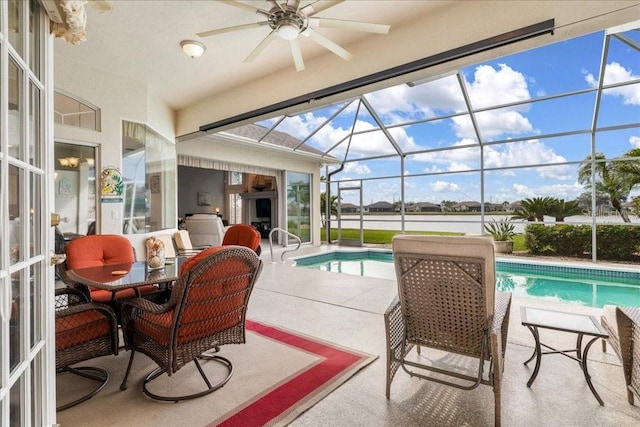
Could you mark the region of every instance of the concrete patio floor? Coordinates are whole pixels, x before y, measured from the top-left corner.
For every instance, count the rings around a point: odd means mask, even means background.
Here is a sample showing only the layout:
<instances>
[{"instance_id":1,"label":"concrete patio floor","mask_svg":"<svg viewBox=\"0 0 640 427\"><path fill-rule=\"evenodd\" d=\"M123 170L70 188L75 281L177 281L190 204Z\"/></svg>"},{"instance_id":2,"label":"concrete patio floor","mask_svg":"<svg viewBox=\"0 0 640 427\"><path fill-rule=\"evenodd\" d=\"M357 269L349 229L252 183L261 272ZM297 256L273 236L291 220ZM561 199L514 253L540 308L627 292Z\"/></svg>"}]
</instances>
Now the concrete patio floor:
<instances>
[{"instance_id":1,"label":"concrete patio floor","mask_svg":"<svg viewBox=\"0 0 640 427\"><path fill-rule=\"evenodd\" d=\"M268 243L263 248L264 269L251 297L248 317L254 320L266 322L379 356L375 362L368 366L293 422L294 426L482 426L494 425L493 388L482 385L471 391L465 391L410 377L400 370L392 383L390 400L385 398L385 338L383 314L397 292L394 281L327 272L291 266L291 261L279 262L281 249L273 249L276 263L272 263ZM623 426L640 425L640 407L628 405L621 364L610 348L604 354L598 341L589 351L589 370L595 387L606 405L600 406L590 391L578 363L560 355L543 356L540 372L530 389L526 385L535 364L523 365L532 353L534 342L532 335L520 322L520 306L525 305L600 316L601 309L548 302L541 299L513 296L502 392L502 426ZM545 330L541 334L543 342L562 348L572 348L575 344L575 335ZM335 246L307 247L286 255L285 259L305 254L333 250Z\"/></svg>"}]
</instances>

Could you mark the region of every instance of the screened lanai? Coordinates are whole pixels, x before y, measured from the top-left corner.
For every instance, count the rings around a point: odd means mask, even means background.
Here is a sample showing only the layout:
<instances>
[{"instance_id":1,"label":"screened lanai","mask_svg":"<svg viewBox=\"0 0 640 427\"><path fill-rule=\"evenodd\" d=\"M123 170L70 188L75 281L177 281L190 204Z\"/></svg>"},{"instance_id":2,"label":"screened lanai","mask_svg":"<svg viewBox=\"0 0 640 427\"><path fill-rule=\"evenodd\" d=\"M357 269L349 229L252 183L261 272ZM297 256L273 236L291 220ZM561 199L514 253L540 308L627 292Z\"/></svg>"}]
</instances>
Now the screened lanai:
<instances>
[{"instance_id":1,"label":"screened lanai","mask_svg":"<svg viewBox=\"0 0 640 427\"><path fill-rule=\"evenodd\" d=\"M520 209L523 201L546 197L579 203L580 213L566 217L563 221L579 224L620 224L634 226L639 223L640 155L640 21L625 26L595 33L475 64L444 75L395 85L291 116L283 115L256 122L263 130L257 141L271 143L279 131L294 136L301 142L291 150L312 148L342 161L339 165L327 166L323 172L323 190L339 197L340 213L329 220L332 226L362 227L400 230L462 230L468 233L482 233L484 224L497 217L512 215ZM372 205L388 207L373 216ZM611 171L628 171L623 181ZM555 223L554 216L547 216L545 222ZM528 222L522 221L518 225L520 232Z\"/></svg>"}]
</instances>

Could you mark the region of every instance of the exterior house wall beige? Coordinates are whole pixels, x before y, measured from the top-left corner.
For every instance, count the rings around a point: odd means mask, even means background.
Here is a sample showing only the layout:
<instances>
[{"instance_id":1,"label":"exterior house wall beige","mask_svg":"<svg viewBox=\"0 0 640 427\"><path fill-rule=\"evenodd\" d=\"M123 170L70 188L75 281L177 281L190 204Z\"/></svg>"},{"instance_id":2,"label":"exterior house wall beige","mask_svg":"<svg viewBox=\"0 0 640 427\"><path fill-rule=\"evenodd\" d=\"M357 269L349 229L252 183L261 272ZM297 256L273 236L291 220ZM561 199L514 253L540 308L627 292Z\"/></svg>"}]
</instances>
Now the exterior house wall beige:
<instances>
[{"instance_id":1,"label":"exterior house wall beige","mask_svg":"<svg viewBox=\"0 0 640 427\"><path fill-rule=\"evenodd\" d=\"M109 72L93 68L81 63L66 60L62 62L56 58L54 66L55 88L93 104L101 110L101 132L61 125L54 125L55 140L70 143L88 143L99 147L100 158L96 168L97 176L105 166L122 167L122 119L146 124L171 141L175 141L175 114L145 83L129 80ZM122 234L122 203L110 203L98 205L102 233Z\"/></svg>"},{"instance_id":2,"label":"exterior house wall beige","mask_svg":"<svg viewBox=\"0 0 640 427\"><path fill-rule=\"evenodd\" d=\"M192 140L177 143L177 154L201 158L213 159L227 162L244 164L284 171L283 170L312 174L312 195L317 195L312 197L312 224L316 226L312 227L311 243L318 246L321 241L320 229L317 225L321 223L320 208L315 201L319 201L321 165L317 160L307 160L285 154L279 155L267 150L242 144L234 144L224 141L200 140ZM278 188L279 203L278 207L280 226L284 220L283 216L286 211L286 192Z\"/></svg>"}]
</instances>

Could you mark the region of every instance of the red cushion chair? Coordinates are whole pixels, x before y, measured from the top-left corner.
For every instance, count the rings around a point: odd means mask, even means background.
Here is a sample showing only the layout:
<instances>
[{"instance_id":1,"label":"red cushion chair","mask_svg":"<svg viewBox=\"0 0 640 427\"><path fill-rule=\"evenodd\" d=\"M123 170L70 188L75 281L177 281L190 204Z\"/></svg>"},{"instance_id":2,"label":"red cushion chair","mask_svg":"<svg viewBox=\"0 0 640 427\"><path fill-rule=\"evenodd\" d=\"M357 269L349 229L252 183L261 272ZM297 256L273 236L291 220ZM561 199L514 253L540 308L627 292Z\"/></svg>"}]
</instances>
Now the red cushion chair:
<instances>
[{"instance_id":1,"label":"red cushion chair","mask_svg":"<svg viewBox=\"0 0 640 427\"><path fill-rule=\"evenodd\" d=\"M104 304L92 303L87 302L86 295L69 287L56 290L55 304L56 313L55 320L56 354L56 370L58 374L68 373L77 375L97 382L96 388L73 401L61 404L57 407L57 411L62 411L78 404L92 397L105 387L109 378L108 372L103 369L89 366L75 367L70 366L93 358L111 354L118 355L118 347L117 323L114 311Z\"/></svg>"},{"instance_id":2,"label":"red cushion chair","mask_svg":"<svg viewBox=\"0 0 640 427\"><path fill-rule=\"evenodd\" d=\"M261 252L260 242L261 244L261 236L258 230L252 226L245 224L237 224L228 228L225 233L222 243L222 246L233 245L245 246L256 252L259 256Z\"/></svg>"},{"instance_id":3,"label":"red cushion chair","mask_svg":"<svg viewBox=\"0 0 640 427\"><path fill-rule=\"evenodd\" d=\"M66 270L99 266L131 263L135 262L135 253L130 241L121 235L106 235L91 235L78 238L71 241L65 246L66 259L59 270L60 277L66 284L80 289L87 294L91 301L106 303L111 303L117 300L129 299L138 296L158 292L158 288L152 285L148 285L133 289L125 289L114 292L92 288L88 288L84 285L75 282L68 277Z\"/></svg>"},{"instance_id":4,"label":"red cushion chair","mask_svg":"<svg viewBox=\"0 0 640 427\"><path fill-rule=\"evenodd\" d=\"M142 391L150 398L166 401L177 401L204 396L220 388L230 379L233 368L230 360L206 352L212 349L218 351L220 345L245 343L245 318L250 294L263 264L254 251L242 246L208 248L183 263L180 276L173 288L169 301L162 306L141 298L125 302L122 309L123 329L126 347L131 350L129 364L120 388L125 391L135 352L141 352L153 360L159 366L145 377ZM171 376L191 361L195 363L207 386L204 390L187 395L177 396L165 396L156 394L148 389L149 383L164 373ZM213 360L227 367L227 375L216 383L209 380L201 368L199 360Z\"/></svg>"}]
</instances>

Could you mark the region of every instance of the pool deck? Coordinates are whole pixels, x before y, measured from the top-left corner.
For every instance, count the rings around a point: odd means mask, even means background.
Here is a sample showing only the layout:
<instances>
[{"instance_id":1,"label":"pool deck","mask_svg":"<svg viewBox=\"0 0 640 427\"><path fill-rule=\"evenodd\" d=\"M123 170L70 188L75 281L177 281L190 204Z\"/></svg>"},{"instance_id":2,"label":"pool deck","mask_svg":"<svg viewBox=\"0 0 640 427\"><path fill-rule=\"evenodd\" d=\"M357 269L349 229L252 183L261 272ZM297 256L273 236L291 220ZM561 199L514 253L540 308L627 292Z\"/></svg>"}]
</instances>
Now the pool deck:
<instances>
[{"instance_id":1,"label":"pool deck","mask_svg":"<svg viewBox=\"0 0 640 427\"><path fill-rule=\"evenodd\" d=\"M397 373L391 388L391 400L385 398L385 338L383 314L396 294L395 282L391 280L354 276L292 266L292 257L336 250L336 245L303 246L300 250L286 254L284 263L279 262L282 249L273 249L276 263L272 263L268 243L263 248L262 258L265 264L250 301L248 317L254 320L266 322L379 356L376 360L293 422L292 426L484 426L493 424L493 393L491 388L483 385L472 391L464 391L413 378L402 372ZM513 296L502 393L502 425L507 426L589 425L608 426L640 425L640 407L628 405L620 362L612 351L602 352L600 343L594 344L589 354L589 368L595 388L606 404L600 407L591 393L577 363L565 357L550 355L543 357L540 373L531 388L525 386L534 366L525 367L523 363L532 354L534 341L527 328L521 325L519 307L523 305L601 316L601 309L568 304L554 303L534 298ZM543 343L569 349L574 343L575 336L560 332L542 331ZM575 262L579 265L639 270L637 266L627 266ZM359 250L342 246L339 250Z\"/></svg>"}]
</instances>

